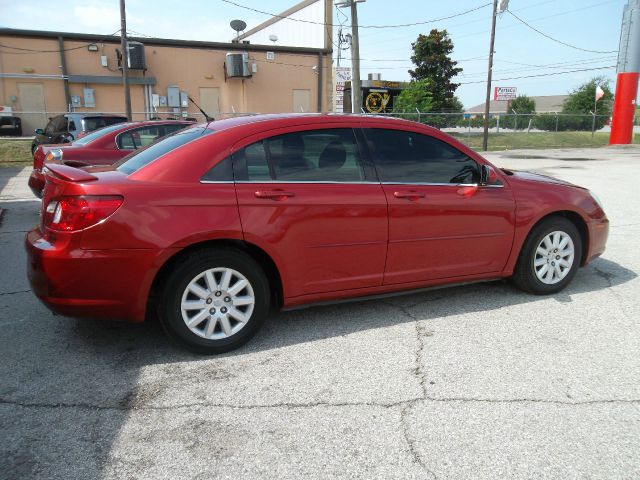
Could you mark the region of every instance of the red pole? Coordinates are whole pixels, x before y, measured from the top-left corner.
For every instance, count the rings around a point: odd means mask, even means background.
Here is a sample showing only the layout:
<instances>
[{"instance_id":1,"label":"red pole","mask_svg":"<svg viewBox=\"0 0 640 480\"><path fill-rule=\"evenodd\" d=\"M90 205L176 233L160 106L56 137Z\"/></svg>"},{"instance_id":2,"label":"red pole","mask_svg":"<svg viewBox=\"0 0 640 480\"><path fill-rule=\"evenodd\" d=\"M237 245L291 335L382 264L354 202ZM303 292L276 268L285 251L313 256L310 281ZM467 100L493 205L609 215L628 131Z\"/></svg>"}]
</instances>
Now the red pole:
<instances>
[{"instance_id":1,"label":"red pole","mask_svg":"<svg viewBox=\"0 0 640 480\"><path fill-rule=\"evenodd\" d=\"M618 72L610 138L610 144L628 144L632 143L633 135L633 125L636 108L636 100L638 93L638 84L640 77L640 73L636 72L625 72L620 74Z\"/></svg>"}]
</instances>

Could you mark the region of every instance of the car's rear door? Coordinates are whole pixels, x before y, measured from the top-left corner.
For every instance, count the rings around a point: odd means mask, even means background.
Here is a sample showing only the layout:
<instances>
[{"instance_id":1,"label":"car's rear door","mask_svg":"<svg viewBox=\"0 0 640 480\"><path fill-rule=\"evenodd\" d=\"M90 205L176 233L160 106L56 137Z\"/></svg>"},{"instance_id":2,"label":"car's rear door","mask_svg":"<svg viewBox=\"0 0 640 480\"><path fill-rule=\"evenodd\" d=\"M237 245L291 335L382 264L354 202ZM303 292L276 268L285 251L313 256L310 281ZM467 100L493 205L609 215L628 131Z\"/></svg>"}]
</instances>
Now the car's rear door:
<instances>
[{"instance_id":1,"label":"car's rear door","mask_svg":"<svg viewBox=\"0 0 640 480\"><path fill-rule=\"evenodd\" d=\"M245 239L260 246L276 259L281 269L286 298L316 293L378 286L382 284L388 237L387 206L384 193L364 155L360 152L353 130L337 123L322 128L301 126L294 129L273 130L247 138L233 148L233 163L239 209Z\"/></svg>"},{"instance_id":2,"label":"car's rear door","mask_svg":"<svg viewBox=\"0 0 640 480\"><path fill-rule=\"evenodd\" d=\"M408 129L372 128L363 130L389 205L389 244L384 283L391 284L417 282L498 272L502 270L510 254L514 231L515 202L508 186L502 183L488 186L478 186L479 166L474 160L442 139L427 134L417 125L413 131Z\"/></svg>"}]
</instances>

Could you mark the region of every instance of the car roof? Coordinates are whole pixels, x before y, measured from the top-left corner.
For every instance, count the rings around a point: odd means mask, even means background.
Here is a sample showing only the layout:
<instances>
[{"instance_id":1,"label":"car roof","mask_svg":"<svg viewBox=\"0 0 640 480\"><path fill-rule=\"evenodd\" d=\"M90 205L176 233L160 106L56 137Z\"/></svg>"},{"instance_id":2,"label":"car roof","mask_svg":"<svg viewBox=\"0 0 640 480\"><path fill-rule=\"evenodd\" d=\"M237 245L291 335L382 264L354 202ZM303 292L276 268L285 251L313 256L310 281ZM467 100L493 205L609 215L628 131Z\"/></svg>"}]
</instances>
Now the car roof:
<instances>
[{"instance_id":1,"label":"car roof","mask_svg":"<svg viewBox=\"0 0 640 480\"><path fill-rule=\"evenodd\" d=\"M438 130L431 127L416 122L394 117L379 115L347 114L333 113L281 113L279 114L265 114L249 115L234 117L201 124L210 129L218 131L235 128L240 128L259 123L261 127L268 127L270 123L275 127L304 124L312 124L321 125L325 123L342 122L365 127L368 124L380 124L413 126L419 125L427 129Z\"/></svg>"},{"instance_id":2,"label":"car roof","mask_svg":"<svg viewBox=\"0 0 640 480\"><path fill-rule=\"evenodd\" d=\"M99 118L97 117L118 118L128 118L124 115L116 114L93 113L86 112L80 113L74 112L70 112L63 115L66 117L72 117L81 118L94 117Z\"/></svg>"}]
</instances>

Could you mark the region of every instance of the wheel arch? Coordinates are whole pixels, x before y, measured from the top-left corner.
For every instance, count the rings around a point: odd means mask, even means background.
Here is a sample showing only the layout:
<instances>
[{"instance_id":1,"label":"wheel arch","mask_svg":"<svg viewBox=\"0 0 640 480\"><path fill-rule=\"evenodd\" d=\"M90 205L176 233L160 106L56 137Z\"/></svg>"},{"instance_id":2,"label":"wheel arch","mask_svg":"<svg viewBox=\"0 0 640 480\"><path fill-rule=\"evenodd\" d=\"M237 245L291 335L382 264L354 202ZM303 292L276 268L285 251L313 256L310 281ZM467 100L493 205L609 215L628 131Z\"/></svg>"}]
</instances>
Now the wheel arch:
<instances>
[{"instance_id":1,"label":"wheel arch","mask_svg":"<svg viewBox=\"0 0 640 480\"><path fill-rule=\"evenodd\" d=\"M582 249L580 263L581 267L585 265L588 257L589 247L589 233L586 221L584 219L578 212L571 210L559 210L557 211L549 212L540 218L532 225L524 238L525 239L521 245L519 255L521 254L527 239L531 233L538 225L552 217L560 217L568 220L575 225L580 235L582 243Z\"/></svg>"},{"instance_id":2,"label":"wheel arch","mask_svg":"<svg viewBox=\"0 0 640 480\"><path fill-rule=\"evenodd\" d=\"M271 290L271 305L273 309L280 309L283 304L283 288L281 274L274 260L262 249L256 245L243 240L231 239L215 239L198 242L187 246L175 253L165 261L156 274L153 280L149 293L147 301L147 319L152 311L153 300L160 292L163 284L172 267L177 264L184 258L193 253L201 250L221 248L234 249L246 253L260 265L268 279Z\"/></svg>"}]
</instances>

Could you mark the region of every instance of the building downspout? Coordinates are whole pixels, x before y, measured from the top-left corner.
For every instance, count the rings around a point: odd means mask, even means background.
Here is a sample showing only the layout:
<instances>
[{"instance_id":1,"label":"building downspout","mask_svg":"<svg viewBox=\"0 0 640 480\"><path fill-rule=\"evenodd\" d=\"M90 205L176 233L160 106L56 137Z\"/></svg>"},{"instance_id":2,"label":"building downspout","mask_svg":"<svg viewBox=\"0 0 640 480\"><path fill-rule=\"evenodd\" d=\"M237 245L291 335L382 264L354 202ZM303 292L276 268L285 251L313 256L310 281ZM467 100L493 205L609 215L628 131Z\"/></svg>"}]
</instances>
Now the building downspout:
<instances>
[{"instance_id":1,"label":"building downspout","mask_svg":"<svg viewBox=\"0 0 640 480\"><path fill-rule=\"evenodd\" d=\"M64 88L66 103L67 110L70 111L71 109L71 98L70 94L68 76L64 46L64 40L62 36L58 36L59 49L62 74L64 78Z\"/></svg>"},{"instance_id":2,"label":"building downspout","mask_svg":"<svg viewBox=\"0 0 640 480\"><path fill-rule=\"evenodd\" d=\"M317 111L322 113L323 101L323 93L322 95L324 85L323 84L323 54L319 52L318 55L318 67L317 65L318 82Z\"/></svg>"}]
</instances>

